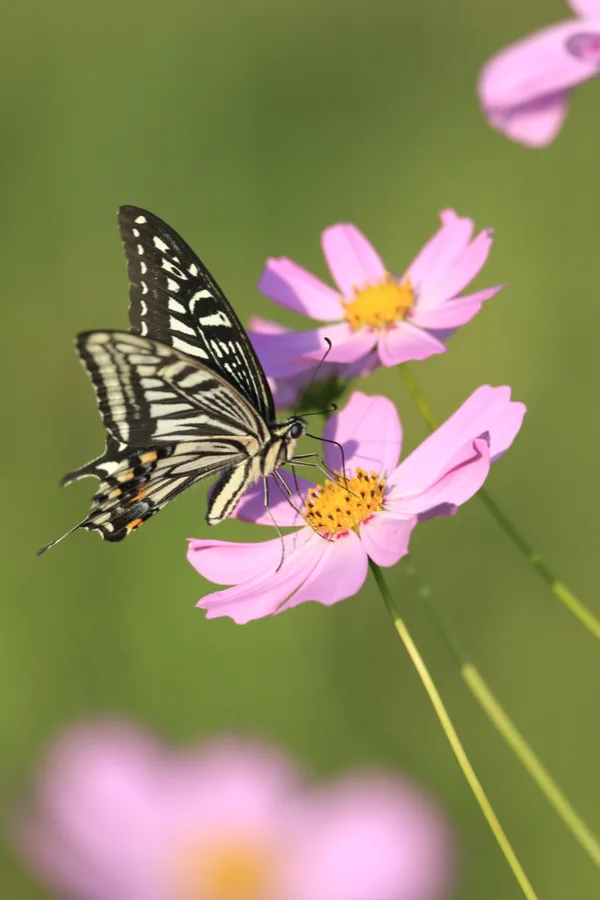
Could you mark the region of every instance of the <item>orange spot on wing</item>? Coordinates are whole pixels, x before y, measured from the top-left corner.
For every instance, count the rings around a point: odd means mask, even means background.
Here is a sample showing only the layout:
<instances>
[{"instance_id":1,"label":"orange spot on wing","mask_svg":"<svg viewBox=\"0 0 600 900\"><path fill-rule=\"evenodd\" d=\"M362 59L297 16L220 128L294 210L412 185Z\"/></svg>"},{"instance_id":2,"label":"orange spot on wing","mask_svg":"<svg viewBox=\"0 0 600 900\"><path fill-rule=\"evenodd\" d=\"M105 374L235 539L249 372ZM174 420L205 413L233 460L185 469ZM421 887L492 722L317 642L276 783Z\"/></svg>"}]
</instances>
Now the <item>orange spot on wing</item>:
<instances>
[{"instance_id":1,"label":"orange spot on wing","mask_svg":"<svg viewBox=\"0 0 600 900\"><path fill-rule=\"evenodd\" d=\"M113 491L112 489L108 495L109 500L110 499L114 499L114 498L119 496L122 492L121 488L114 488Z\"/></svg>"},{"instance_id":2,"label":"orange spot on wing","mask_svg":"<svg viewBox=\"0 0 600 900\"><path fill-rule=\"evenodd\" d=\"M148 464L154 462L157 458L158 455L156 450L152 450L145 453L141 454L139 458L141 464Z\"/></svg>"},{"instance_id":3,"label":"orange spot on wing","mask_svg":"<svg viewBox=\"0 0 600 900\"><path fill-rule=\"evenodd\" d=\"M140 518L136 518L126 525L126 529L128 533L129 532L135 529L140 526L143 522L144 521Z\"/></svg>"},{"instance_id":4,"label":"orange spot on wing","mask_svg":"<svg viewBox=\"0 0 600 900\"><path fill-rule=\"evenodd\" d=\"M131 480L134 476L132 469L121 474L116 476L118 481L121 482L125 482Z\"/></svg>"}]
</instances>

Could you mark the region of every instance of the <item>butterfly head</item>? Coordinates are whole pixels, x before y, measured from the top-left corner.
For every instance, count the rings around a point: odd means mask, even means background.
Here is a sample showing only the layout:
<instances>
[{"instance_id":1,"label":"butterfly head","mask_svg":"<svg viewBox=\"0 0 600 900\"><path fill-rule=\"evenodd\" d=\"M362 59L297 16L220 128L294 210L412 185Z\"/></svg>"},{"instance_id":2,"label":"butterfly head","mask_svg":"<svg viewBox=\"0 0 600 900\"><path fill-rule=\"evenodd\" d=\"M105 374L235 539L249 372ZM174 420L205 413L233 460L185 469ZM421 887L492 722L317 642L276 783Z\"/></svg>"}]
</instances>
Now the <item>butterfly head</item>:
<instances>
[{"instance_id":1,"label":"butterfly head","mask_svg":"<svg viewBox=\"0 0 600 900\"><path fill-rule=\"evenodd\" d=\"M279 458L276 465L280 465L291 460L295 456L297 442L306 434L307 427L304 419L295 415L285 421L277 424L272 428L273 436L279 438L280 444Z\"/></svg>"}]
</instances>

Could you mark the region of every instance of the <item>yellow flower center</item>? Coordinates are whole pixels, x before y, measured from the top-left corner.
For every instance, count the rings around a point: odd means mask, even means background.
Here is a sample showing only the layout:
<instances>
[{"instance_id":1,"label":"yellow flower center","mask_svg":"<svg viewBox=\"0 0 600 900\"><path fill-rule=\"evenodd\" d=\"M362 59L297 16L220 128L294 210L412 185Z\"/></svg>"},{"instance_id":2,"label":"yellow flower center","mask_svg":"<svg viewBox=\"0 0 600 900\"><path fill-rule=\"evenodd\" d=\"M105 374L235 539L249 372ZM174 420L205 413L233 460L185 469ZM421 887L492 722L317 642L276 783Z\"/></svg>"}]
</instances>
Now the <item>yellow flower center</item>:
<instances>
[{"instance_id":1,"label":"yellow flower center","mask_svg":"<svg viewBox=\"0 0 600 900\"><path fill-rule=\"evenodd\" d=\"M355 299L341 302L344 308L344 316L353 330L359 329L365 326L381 329L389 327L396 322L405 318L415 301L413 289L408 276L400 284L387 273L384 281L375 285L368 285L360 290L355 288Z\"/></svg>"},{"instance_id":2,"label":"yellow flower center","mask_svg":"<svg viewBox=\"0 0 600 900\"><path fill-rule=\"evenodd\" d=\"M309 489L308 495L305 501L304 514L305 521L317 532L328 537L334 534L356 529L359 524L367 519L375 512L382 509L385 486L385 478L378 476L376 472L369 473L358 467L353 478L346 479L338 472L334 472L334 480L327 480L324 485Z\"/></svg>"},{"instance_id":3,"label":"yellow flower center","mask_svg":"<svg viewBox=\"0 0 600 900\"><path fill-rule=\"evenodd\" d=\"M208 845L193 844L179 857L176 882L176 896L182 900L267 900L274 895L274 861L264 847L249 839L241 840L230 839L213 842Z\"/></svg>"}]
</instances>

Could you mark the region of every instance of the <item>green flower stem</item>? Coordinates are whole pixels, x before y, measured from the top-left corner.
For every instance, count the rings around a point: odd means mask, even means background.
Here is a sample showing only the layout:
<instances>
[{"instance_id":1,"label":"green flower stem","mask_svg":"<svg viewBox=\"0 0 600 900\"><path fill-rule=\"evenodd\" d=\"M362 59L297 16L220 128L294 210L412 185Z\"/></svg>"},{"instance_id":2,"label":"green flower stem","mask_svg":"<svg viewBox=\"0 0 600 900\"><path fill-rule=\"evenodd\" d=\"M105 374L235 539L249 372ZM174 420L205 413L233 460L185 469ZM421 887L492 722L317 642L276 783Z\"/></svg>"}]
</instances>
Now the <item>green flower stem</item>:
<instances>
[{"instance_id":1,"label":"green flower stem","mask_svg":"<svg viewBox=\"0 0 600 900\"><path fill-rule=\"evenodd\" d=\"M486 490L482 486L477 495L488 511L533 568L560 601L587 629L590 633L600 640L600 620L575 595L565 584L557 579L541 556L536 552ZM416 404L429 430L434 431L438 425L406 362L398 367L409 392Z\"/></svg>"},{"instance_id":2,"label":"green flower stem","mask_svg":"<svg viewBox=\"0 0 600 900\"><path fill-rule=\"evenodd\" d=\"M480 706L507 743L571 833L596 864L600 868L600 843L585 824L534 752L503 709L466 653L441 607L432 596L430 587L420 581L410 558L405 557L401 564L406 575L413 580L418 597L425 602L440 632L456 661L462 678Z\"/></svg>"},{"instance_id":3,"label":"green flower stem","mask_svg":"<svg viewBox=\"0 0 600 900\"><path fill-rule=\"evenodd\" d=\"M537 900L537 896L518 859L474 771L439 693L407 627L397 609L384 577L382 570L370 560L369 562L372 573L398 633L424 686L459 765L478 803L495 838L527 900Z\"/></svg>"}]
</instances>

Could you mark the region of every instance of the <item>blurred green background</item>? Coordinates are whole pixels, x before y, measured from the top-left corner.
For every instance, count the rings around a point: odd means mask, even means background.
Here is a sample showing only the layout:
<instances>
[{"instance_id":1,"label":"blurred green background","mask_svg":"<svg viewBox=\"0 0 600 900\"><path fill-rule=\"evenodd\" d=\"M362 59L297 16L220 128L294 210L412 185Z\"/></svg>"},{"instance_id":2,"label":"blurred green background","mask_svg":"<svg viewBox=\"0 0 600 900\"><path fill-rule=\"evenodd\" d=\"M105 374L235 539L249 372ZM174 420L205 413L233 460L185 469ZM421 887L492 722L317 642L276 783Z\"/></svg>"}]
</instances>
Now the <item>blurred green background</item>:
<instances>
[{"instance_id":1,"label":"blurred green background","mask_svg":"<svg viewBox=\"0 0 600 900\"><path fill-rule=\"evenodd\" d=\"M317 778L363 763L409 772L441 800L455 821L463 858L456 898L502 900L521 896L462 777L372 583L357 596L329 610L310 603L283 616L240 627L224 619L207 623L193 604L209 588L185 561L185 536L206 536L204 490L196 488L126 543L112 546L81 532L39 560L34 550L84 516L93 485L87 480L61 493L58 477L100 452L104 440L89 385L72 351L72 335L83 329L127 326L127 284L114 213L122 202L149 207L181 231L215 274L244 318L254 313L305 326L258 295L255 285L266 255L288 255L325 277L318 236L327 224L352 220L370 236L391 268L400 271L437 227L438 211L448 205L494 229L497 241L478 286L508 281L509 287L452 340L450 353L414 367L438 416L450 414L480 383L509 384L530 409L515 447L494 469L488 487L562 577L600 613L598 566L598 274L599 84L576 91L566 126L554 145L541 152L518 147L486 127L474 94L478 69L494 51L543 25L570 16L561 0L506 0L501 5L464 0L329 0L230 2L25 2L5 8L0 43L3 138L1 142L3 401L2 527L4 555L0 634L0 786L5 812L22 789L48 739L68 721L103 712L128 714L178 742L226 729L248 729L285 745ZM455 518L420 527L412 541L415 561L445 606L485 676L590 825L600 830L599 647L551 596L475 500ZM541 899L596 898L600 878L469 697L435 629L400 572L388 575L416 638L437 679L474 763ZM362 388L390 394L399 406L410 447L426 434L396 373L379 371ZM5 848L0 873L0 896L29 900L49 896ZM225 522L219 538L259 537L258 530Z\"/></svg>"}]
</instances>

